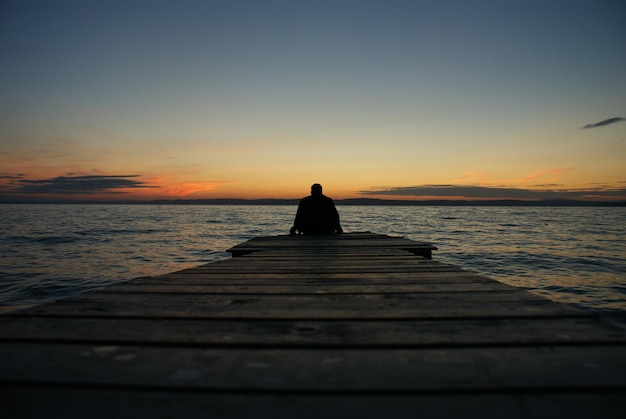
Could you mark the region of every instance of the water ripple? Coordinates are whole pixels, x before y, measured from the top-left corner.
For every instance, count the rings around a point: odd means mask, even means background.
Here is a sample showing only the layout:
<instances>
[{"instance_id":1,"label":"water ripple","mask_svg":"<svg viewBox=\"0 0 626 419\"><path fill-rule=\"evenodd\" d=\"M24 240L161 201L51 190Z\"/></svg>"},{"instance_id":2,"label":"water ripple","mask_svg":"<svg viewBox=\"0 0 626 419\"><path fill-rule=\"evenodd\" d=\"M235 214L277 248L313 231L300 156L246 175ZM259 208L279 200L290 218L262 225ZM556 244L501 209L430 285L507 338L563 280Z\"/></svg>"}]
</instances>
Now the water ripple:
<instances>
[{"instance_id":1,"label":"water ripple","mask_svg":"<svg viewBox=\"0 0 626 419\"><path fill-rule=\"evenodd\" d=\"M50 300L139 277L162 274L230 257L226 250L241 242L260 235L286 234L293 220L296 208L288 206L42 205L0 205L0 304L6 309ZM365 231L404 236L413 240L431 242L439 248L435 258L551 298L601 313L626 313L626 263L623 251L626 239L626 213L623 208L567 208L447 207L369 207L347 206L339 208L344 231Z\"/></svg>"}]
</instances>

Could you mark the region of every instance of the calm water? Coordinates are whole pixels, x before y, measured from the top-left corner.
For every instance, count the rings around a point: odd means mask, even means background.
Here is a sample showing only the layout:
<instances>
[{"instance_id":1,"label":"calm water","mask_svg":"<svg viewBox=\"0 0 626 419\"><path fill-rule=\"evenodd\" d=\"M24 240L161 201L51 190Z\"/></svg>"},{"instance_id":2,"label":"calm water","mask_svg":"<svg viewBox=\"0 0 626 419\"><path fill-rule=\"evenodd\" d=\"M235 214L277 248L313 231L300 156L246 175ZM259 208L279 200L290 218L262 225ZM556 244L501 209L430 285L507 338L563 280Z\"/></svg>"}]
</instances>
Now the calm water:
<instances>
[{"instance_id":1,"label":"calm water","mask_svg":"<svg viewBox=\"0 0 626 419\"><path fill-rule=\"evenodd\" d=\"M59 205L0 205L0 311L5 311L144 276L166 273L229 257L225 250L254 236L287 234L297 208L290 206ZM480 273L507 283L623 321L626 317L626 208L487 207L379 207L338 206L345 232L366 231L395 235L432 243L440 249L434 253L434 259Z\"/></svg>"}]
</instances>

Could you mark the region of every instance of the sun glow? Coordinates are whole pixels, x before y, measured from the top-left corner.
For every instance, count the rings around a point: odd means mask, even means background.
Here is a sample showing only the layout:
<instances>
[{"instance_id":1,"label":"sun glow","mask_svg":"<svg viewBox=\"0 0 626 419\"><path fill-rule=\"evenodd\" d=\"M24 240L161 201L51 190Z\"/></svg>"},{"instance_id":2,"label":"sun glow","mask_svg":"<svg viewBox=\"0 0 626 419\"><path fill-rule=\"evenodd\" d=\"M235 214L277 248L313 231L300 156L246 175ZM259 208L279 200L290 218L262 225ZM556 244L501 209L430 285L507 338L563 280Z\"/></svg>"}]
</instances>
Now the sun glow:
<instances>
[{"instance_id":1,"label":"sun glow","mask_svg":"<svg viewBox=\"0 0 626 419\"><path fill-rule=\"evenodd\" d=\"M538 21L533 8L524 2L479 10L469 2L460 2L450 9L439 2L392 2L361 2L356 15L349 2L332 2L332 8L311 1L287 8L270 1L258 10L225 2L156 2L147 19L140 2L103 2L96 8L89 2L58 0L24 8L19 1L3 2L0 47L4 53L0 76L0 201L41 200L263 199L304 197L312 183L321 183L330 198L431 199L619 199L626 196L626 114L626 55L620 54L624 30L621 6L614 2L601 8L567 6L566 0L547 2ZM586 21L584 30L570 22ZM348 26L337 16L351 16Z\"/></svg>"}]
</instances>

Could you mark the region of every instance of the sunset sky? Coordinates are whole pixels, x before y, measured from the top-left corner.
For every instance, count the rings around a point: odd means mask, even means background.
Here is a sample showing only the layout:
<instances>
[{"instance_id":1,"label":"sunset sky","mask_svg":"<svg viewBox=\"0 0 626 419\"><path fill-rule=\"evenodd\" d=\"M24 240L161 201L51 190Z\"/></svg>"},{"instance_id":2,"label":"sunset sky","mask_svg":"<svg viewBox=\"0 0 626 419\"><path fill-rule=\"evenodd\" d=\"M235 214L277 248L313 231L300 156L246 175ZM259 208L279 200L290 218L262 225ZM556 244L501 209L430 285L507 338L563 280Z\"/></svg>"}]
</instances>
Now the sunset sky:
<instances>
[{"instance_id":1,"label":"sunset sky","mask_svg":"<svg viewBox=\"0 0 626 419\"><path fill-rule=\"evenodd\" d=\"M626 199L626 3L622 0L548 0L316 1L60 0L1 0L0 15L0 201L16 199L299 198L307 194L312 183L324 184L324 192L335 199L359 197L406 199L455 198L519 198Z\"/></svg>"}]
</instances>

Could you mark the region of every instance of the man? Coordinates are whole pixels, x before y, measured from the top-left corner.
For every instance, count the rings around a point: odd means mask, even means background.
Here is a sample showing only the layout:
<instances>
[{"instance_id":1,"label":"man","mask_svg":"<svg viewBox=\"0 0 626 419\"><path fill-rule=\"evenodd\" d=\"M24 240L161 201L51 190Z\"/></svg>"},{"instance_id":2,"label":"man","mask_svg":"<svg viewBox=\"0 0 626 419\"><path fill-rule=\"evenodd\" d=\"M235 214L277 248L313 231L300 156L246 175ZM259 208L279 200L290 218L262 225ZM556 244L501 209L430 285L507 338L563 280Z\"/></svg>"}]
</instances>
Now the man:
<instances>
[{"instance_id":1,"label":"man","mask_svg":"<svg viewBox=\"0 0 626 419\"><path fill-rule=\"evenodd\" d=\"M316 183L311 186L311 195L302 199L299 204L293 227L289 230L291 235L300 234L324 234L343 233L343 229L340 225L340 219L333 200L322 193L322 186Z\"/></svg>"}]
</instances>

